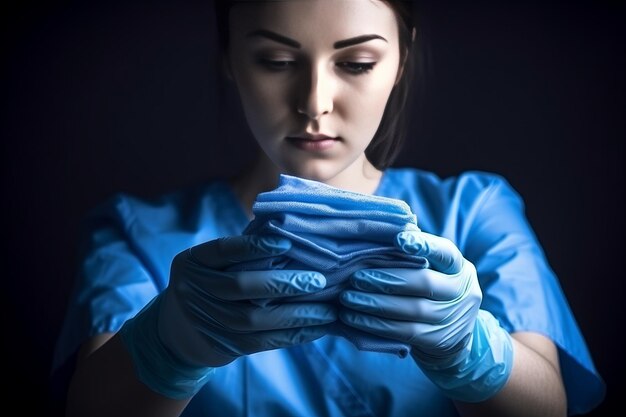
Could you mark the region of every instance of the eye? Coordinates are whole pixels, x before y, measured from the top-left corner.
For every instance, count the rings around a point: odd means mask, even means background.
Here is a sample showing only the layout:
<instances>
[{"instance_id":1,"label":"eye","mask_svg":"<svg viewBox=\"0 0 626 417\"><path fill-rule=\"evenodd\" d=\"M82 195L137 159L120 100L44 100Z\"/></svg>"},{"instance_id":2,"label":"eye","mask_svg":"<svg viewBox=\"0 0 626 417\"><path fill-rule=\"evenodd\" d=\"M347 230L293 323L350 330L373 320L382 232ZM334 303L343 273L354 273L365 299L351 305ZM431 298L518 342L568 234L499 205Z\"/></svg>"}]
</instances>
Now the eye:
<instances>
[{"instance_id":1,"label":"eye","mask_svg":"<svg viewBox=\"0 0 626 417\"><path fill-rule=\"evenodd\" d=\"M296 65L296 60L281 59L277 59L259 58L258 63L262 66L272 71L284 71L290 69Z\"/></svg>"},{"instance_id":2,"label":"eye","mask_svg":"<svg viewBox=\"0 0 626 417\"><path fill-rule=\"evenodd\" d=\"M340 62L336 65L341 68L347 72L354 75L359 75L364 74L368 72L373 69L377 62Z\"/></svg>"}]
</instances>

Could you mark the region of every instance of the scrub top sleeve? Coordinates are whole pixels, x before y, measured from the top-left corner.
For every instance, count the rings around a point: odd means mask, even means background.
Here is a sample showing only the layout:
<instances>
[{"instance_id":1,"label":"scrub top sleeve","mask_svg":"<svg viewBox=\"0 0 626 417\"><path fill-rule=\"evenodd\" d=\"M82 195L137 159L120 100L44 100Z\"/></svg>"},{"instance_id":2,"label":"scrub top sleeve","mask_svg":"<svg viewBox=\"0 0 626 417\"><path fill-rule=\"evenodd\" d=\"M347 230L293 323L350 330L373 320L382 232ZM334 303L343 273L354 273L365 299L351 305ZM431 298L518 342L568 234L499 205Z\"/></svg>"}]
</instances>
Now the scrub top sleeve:
<instances>
[{"instance_id":1,"label":"scrub top sleeve","mask_svg":"<svg viewBox=\"0 0 626 417\"><path fill-rule=\"evenodd\" d=\"M53 359L53 371L67 361L88 338L102 333L118 331L126 320L132 317L158 293L154 280L142 261L133 249L132 239L127 232L129 215L123 198L119 197L102 206L87 219L79 248L78 271Z\"/></svg>"},{"instance_id":2,"label":"scrub top sleeve","mask_svg":"<svg viewBox=\"0 0 626 417\"><path fill-rule=\"evenodd\" d=\"M527 331L540 333L553 340L558 348L562 374L567 394L569 414L579 414L589 411L601 402L605 393L605 385L595 367L584 339L555 274L549 265L543 250L524 213L524 204L518 193L502 177L494 176L472 208L467 210L471 215L459 240L461 249L465 255L476 267L483 294L482 308L491 312L508 332Z\"/></svg>"}]
</instances>

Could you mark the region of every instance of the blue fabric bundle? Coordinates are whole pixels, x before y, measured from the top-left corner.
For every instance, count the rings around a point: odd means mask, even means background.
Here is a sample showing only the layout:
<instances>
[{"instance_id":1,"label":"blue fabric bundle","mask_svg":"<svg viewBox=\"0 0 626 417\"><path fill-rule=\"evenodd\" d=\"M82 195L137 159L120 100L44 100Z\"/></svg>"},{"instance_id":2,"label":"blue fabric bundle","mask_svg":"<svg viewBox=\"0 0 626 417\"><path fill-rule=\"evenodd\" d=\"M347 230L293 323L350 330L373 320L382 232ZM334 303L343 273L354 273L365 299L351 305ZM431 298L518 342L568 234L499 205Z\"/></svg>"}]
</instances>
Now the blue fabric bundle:
<instances>
[{"instance_id":1,"label":"blue fabric bundle","mask_svg":"<svg viewBox=\"0 0 626 417\"><path fill-rule=\"evenodd\" d=\"M416 217L404 201L384 197L362 194L339 189L322 183L281 174L277 189L258 195L253 207L254 218L242 233L261 235L278 235L292 240L292 248L285 254L273 258L250 262L240 265L236 269L254 270L275 269L314 270L323 273L328 283L324 290L316 294L289 298L283 301L338 301L337 296L349 283L349 276L359 269L380 267L421 268L428 266L425 258L403 253L394 244L397 233L408 230L419 230ZM395 353L401 357L407 356L409 347L399 342L379 338L338 323L335 334L345 337L361 350ZM265 304L277 301L263 300L259 302Z\"/></svg>"}]
</instances>

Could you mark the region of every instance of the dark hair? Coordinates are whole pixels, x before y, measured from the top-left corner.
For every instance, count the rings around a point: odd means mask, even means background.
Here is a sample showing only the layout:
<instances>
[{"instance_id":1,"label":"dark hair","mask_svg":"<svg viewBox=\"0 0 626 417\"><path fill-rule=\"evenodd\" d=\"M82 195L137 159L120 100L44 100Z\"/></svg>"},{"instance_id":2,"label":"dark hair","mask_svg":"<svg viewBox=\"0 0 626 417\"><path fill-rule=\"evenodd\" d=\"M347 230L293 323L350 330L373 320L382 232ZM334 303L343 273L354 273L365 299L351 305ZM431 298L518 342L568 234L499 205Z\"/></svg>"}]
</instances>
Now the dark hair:
<instances>
[{"instance_id":1,"label":"dark hair","mask_svg":"<svg viewBox=\"0 0 626 417\"><path fill-rule=\"evenodd\" d=\"M392 165L401 150L406 134L406 114L404 110L409 98L413 80L415 60L414 41L414 32L416 25L413 8L411 0L381 0L392 8L396 16L399 30L400 61L403 66L401 77L393 88L388 100L381 122L372 140L365 151L368 160L379 169L383 169ZM235 3L248 1L252 0L214 0L219 44L223 54L227 50L229 42L229 11ZM269 1L271 0L253 0L255 1Z\"/></svg>"}]
</instances>

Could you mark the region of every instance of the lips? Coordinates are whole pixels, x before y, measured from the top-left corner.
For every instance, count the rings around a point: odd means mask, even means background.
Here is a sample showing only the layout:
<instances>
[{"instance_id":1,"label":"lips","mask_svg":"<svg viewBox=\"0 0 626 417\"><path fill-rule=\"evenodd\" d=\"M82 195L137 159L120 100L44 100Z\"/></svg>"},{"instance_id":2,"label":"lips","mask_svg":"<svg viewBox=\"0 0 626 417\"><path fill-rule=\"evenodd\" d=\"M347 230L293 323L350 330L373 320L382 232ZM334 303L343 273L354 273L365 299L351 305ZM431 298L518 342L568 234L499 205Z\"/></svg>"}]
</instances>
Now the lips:
<instances>
[{"instance_id":1,"label":"lips","mask_svg":"<svg viewBox=\"0 0 626 417\"><path fill-rule=\"evenodd\" d=\"M314 135L308 134L301 134L303 135L293 136L287 137L286 140L293 145L302 150L309 151L316 151L314 152L324 151L332 148L341 138L318 134Z\"/></svg>"}]
</instances>

